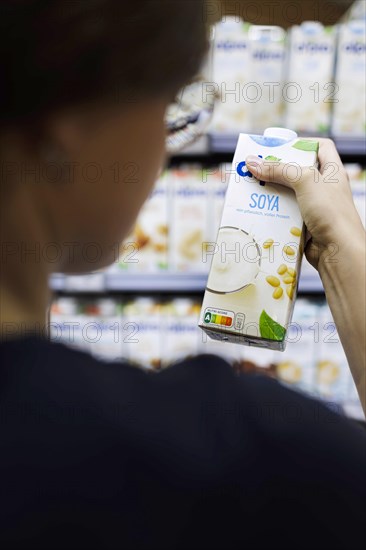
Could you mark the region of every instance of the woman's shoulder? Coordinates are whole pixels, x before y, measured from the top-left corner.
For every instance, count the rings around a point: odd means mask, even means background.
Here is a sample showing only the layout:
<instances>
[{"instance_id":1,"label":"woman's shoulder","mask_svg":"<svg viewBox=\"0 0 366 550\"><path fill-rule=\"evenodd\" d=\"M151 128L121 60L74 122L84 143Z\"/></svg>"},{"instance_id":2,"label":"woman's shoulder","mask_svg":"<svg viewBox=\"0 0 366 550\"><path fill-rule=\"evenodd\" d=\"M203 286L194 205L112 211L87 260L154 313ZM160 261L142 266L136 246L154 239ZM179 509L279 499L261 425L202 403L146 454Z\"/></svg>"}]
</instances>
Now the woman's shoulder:
<instances>
[{"instance_id":1,"label":"woman's shoulder","mask_svg":"<svg viewBox=\"0 0 366 550\"><path fill-rule=\"evenodd\" d=\"M58 342L53 342L43 337L35 335L29 335L4 341L0 341L0 355L4 366L9 366L13 365L30 369L45 367L55 369L61 366L65 373L71 367L75 375L78 366L97 369L106 368L114 364L119 364L132 369L132 365L126 362L110 362L93 356L92 354L75 347Z\"/></svg>"}]
</instances>

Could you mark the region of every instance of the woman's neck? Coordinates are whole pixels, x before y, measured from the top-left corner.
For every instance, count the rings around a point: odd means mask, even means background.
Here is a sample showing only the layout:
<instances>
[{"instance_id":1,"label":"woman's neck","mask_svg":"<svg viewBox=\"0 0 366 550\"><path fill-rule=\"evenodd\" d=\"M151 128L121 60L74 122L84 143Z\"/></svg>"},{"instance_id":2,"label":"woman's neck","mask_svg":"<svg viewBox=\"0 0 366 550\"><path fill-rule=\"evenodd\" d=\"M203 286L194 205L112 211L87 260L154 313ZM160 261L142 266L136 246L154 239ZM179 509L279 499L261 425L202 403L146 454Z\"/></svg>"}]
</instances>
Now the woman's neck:
<instances>
[{"instance_id":1,"label":"woman's neck","mask_svg":"<svg viewBox=\"0 0 366 550\"><path fill-rule=\"evenodd\" d=\"M1 283L0 288L0 299L1 303L0 308L1 321L0 326L0 340L6 340L16 338L20 338L31 335L35 335L43 337L47 337L48 333L48 327L47 312L49 301L49 296L48 291L42 288L42 292L37 292L36 287L32 302L38 301L36 309L33 304L27 304L21 297L14 294L13 289L9 289Z\"/></svg>"},{"instance_id":2,"label":"woman's neck","mask_svg":"<svg viewBox=\"0 0 366 550\"><path fill-rule=\"evenodd\" d=\"M1 253L0 276L0 339L5 339L24 336L31 333L47 335L47 311L50 300L50 293L48 287L48 279L50 272L50 264L44 254L47 242L52 242L51 238L47 237L46 225L42 220L42 214L32 192L28 185L18 184L12 189L2 189L1 198Z\"/></svg>"}]
</instances>

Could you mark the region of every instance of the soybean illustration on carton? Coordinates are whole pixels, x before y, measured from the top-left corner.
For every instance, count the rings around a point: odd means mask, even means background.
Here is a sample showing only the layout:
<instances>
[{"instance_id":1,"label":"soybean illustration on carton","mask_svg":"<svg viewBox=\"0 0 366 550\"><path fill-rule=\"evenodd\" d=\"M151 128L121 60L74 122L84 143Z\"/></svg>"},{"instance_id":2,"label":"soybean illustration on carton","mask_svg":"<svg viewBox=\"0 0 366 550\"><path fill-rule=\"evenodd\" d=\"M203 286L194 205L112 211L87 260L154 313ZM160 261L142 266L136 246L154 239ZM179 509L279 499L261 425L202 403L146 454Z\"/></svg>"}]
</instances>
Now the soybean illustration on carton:
<instances>
[{"instance_id":1,"label":"soybean illustration on carton","mask_svg":"<svg viewBox=\"0 0 366 550\"><path fill-rule=\"evenodd\" d=\"M264 160L296 165L300 176L301 167L317 166L318 141L298 138L295 132L282 128L267 128L262 135L240 134L233 162L220 226L216 242L206 247L208 254L213 256L200 316L199 325L212 339L284 351L286 344L286 332L291 320L296 297L305 237L305 229L294 191L289 188L260 181L254 177L246 167L245 159L249 155L255 155Z\"/></svg>"}]
</instances>

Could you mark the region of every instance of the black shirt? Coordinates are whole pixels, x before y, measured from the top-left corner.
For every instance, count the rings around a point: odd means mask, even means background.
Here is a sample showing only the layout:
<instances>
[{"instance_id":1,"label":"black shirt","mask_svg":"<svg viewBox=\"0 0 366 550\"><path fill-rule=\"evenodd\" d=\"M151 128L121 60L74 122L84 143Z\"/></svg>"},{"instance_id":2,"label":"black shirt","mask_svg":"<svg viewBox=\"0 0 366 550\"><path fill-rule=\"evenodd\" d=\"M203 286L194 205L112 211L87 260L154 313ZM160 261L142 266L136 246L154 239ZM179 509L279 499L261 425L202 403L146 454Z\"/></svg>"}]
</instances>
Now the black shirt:
<instances>
[{"instance_id":1,"label":"black shirt","mask_svg":"<svg viewBox=\"0 0 366 550\"><path fill-rule=\"evenodd\" d=\"M366 439L364 430L317 402L285 388L273 380L251 375L236 375L226 362L214 356L201 356L177 365L158 374L149 374L124 364L107 364L59 344L29 338L0 345L0 548L77 548L172 549L176 548L263 549L364 548L366 540Z\"/></svg>"}]
</instances>

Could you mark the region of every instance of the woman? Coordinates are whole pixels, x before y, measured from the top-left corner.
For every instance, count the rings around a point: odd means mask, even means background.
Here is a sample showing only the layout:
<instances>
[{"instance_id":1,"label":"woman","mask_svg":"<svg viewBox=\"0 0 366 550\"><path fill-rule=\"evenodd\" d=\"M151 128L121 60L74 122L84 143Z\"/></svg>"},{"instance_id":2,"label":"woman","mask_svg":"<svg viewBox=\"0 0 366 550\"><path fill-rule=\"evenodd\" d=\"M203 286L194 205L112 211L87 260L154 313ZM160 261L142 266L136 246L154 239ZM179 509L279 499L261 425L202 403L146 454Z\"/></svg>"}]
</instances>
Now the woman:
<instances>
[{"instance_id":1,"label":"woman","mask_svg":"<svg viewBox=\"0 0 366 550\"><path fill-rule=\"evenodd\" d=\"M252 376L236 376L225 362L213 356L200 356L154 376L121 364L104 364L87 355L47 341L41 334L50 297L47 282L51 271L86 272L112 263L117 245L125 236L150 190L165 159L164 111L177 90L196 72L207 46L202 1L104 0L71 3L28 0L2 3L0 108L1 112L1 216L2 254L0 296L1 300L0 540L3 548L307 548L362 548L365 511L365 433L317 402L285 389L273 381ZM364 406L365 402L365 234L354 207L347 178L333 143L323 140L320 150L320 173L306 170L295 184L279 166L251 164L251 169L264 179L293 187L311 236L306 255L318 269ZM92 262L84 250L93 242L101 252ZM123 171L132 164L138 177L132 184ZM337 246L336 263L327 262L329 247ZM336 182L327 177L328 164L337 169Z\"/></svg>"}]
</instances>

